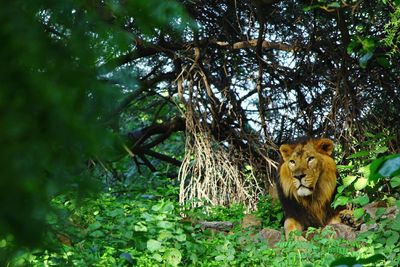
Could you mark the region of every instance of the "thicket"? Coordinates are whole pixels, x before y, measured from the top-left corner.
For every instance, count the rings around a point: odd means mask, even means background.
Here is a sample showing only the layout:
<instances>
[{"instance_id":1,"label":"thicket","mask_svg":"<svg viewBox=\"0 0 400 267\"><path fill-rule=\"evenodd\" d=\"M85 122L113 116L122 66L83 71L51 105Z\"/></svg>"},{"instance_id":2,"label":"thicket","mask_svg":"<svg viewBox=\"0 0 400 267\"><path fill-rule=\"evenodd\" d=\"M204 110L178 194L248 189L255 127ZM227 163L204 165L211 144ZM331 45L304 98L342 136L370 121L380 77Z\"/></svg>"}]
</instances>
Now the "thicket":
<instances>
[{"instance_id":1,"label":"thicket","mask_svg":"<svg viewBox=\"0 0 400 267\"><path fill-rule=\"evenodd\" d=\"M399 93L399 1L290 1L262 0L240 1L95 1L15 0L0 10L0 60L0 126L0 266L116 265L151 266L157 265L232 266L264 265L269 266L325 265L367 263L396 266L399 258L399 216L385 218L386 206L399 206ZM350 205L357 219L372 225L378 219L378 224L354 241L328 238L333 232L316 233L310 242L282 241L271 247L259 235L260 229L241 229L244 213L253 213L264 223L259 227L281 229L283 213L267 194L269 184L276 173L278 144L302 135L331 137L337 145L336 156L341 176L335 205ZM203 230L197 222L206 220L233 221L234 228L227 232ZM377 200L383 204L376 218L369 218L362 206Z\"/></svg>"}]
</instances>

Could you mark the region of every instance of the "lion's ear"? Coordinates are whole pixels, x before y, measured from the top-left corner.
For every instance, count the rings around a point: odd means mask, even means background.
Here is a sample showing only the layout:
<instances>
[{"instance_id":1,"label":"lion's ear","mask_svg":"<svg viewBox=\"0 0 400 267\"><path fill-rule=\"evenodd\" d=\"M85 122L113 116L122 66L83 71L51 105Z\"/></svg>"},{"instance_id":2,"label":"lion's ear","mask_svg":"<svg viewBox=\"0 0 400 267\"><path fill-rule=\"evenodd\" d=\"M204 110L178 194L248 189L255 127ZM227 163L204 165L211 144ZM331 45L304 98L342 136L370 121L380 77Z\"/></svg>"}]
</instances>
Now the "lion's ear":
<instances>
[{"instance_id":1,"label":"lion's ear","mask_svg":"<svg viewBox=\"0 0 400 267\"><path fill-rule=\"evenodd\" d=\"M280 153L284 161L287 161L290 157L293 152L293 147L291 145L287 144L283 144L282 146L281 144L279 151L280 149Z\"/></svg>"},{"instance_id":2,"label":"lion's ear","mask_svg":"<svg viewBox=\"0 0 400 267\"><path fill-rule=\"evenodd\" d=\"M325 138L320 138L322 139L317 139L315 142L315 147L317 150L319 152L323 154L332 155L334 145L332 140Z\"/></svg>"}]
</instances>

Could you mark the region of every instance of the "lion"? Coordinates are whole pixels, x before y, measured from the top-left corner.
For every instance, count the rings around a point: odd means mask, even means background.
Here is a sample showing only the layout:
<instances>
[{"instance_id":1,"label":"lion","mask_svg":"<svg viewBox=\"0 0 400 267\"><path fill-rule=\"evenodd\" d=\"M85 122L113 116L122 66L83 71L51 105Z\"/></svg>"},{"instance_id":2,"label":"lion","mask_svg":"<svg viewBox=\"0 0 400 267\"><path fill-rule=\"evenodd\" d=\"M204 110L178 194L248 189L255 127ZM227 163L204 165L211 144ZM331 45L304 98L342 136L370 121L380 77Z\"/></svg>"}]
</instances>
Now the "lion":
<instances>
[{"instance_id":1,"label":"lion","mask_svg":"<svg viewBox=\"0 0 400 267\"><path fill-rule=\"evenodd\" d=\"M336 164L332 156L334 146L332 140L324 138L318 139L310 139L292 144L284 144L280 146L280 152L283 161L279 170L279 177L276 183L277 187L278 196L283 208L285 216L284 228L286 239L288 239L291 232L297 230L302 231L310 227L321 227L327 225L341 222L339 212L331 207L334 196L336 192L337 176Z\"/></svg>"}]
</instances>

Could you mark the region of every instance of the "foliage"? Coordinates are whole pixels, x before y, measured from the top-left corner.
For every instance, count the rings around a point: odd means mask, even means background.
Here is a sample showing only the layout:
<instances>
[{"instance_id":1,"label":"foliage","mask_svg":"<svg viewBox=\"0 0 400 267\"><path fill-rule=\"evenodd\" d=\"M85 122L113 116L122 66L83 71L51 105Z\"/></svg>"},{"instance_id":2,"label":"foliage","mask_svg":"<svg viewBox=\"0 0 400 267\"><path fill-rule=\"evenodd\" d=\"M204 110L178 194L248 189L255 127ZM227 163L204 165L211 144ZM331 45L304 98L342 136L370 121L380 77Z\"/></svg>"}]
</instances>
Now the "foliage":
<instances>
[{"instance_id":1,"label":"foliage","mask_svg":"<svg viewBox=\"0 0 400 267\"><path fill-rule=\"evenodd\" d=\"M0 135L2 151L0 158L1 165L0 198L2 205L0 212L0 237L15 238L15 242L27 245L38 245L43 234L46 215L50 212L49 202L54 195L72 189L78 196L87 190L91 182L89 166L97 160L115 160L115 155L126 154L122 147L120 135L109 127L109 118L115 108L115 103L121 100L121 88L112 83L105 81L105 76L111 76L106 69L98 66L114 55L128 50L133 38L106 18L109 10L117 9L122 12L116 5L116 1L100 1L97 7L95 1L41 1L14 1L0 11L0 35L2 42L0 57L2 62L1 71L0 110L2 115L0 121L2 128ZM168 1L161 5L156 1L133 1L123 13L135 10L137 17L135 23L144 30L160 28L170 22L169 27L177 31L180 25L169 20L178 16L184 18L183 10L176 2ZM136 87L136 81L132 80L129 85ZM185 19L180 19L181 24L185 23Z\"/></svg>"},{"instance_id":2,"label":"foliage","mask_svg":"<svg viewBox=\"0 0 400 267\"><path fill-rule=\"evenodd\" d=\"M40 240L48 207L48 202L52 195L64 190L73 189L78 192L84 190L90 179L81 179L82 175L87 176L85 172L85 161L102 147L113 142L99 126L98 118L102 116L113 96L107 87L98 82L96 78L97 73L93 66L95 59L85 32L85 22L76 18L75 24L80 26L72 29L72 16L65 16L65 23L71 25L68 42L62 44L50 38L45 32L37 16L48 8L58 12L71 12L73 7L46 1L27 2L23 1L14 1L0 11L2 48L0 54L1 61L8 64L2 64L0 100L1 117L0 122L2 129L0 136L2 151L0 158L2 178L0 182L2 208L0 212L0 236L4 237L8 233L14 235L17 241L26 244L33 244ZM78 40L81 45L76 47Z\"/></svg>"},{"instance_id":3,"label":"foliage","mask_svg":"<svg viewBox=\"0 0 400 267\"><path fill-rule=\"evenodd\" d=\"M394 56L398 56L400 52L399 49L400 38L398 33L400 28L400 2L395 0L396 1L393 1L383 0L383 4L384 3L392 8L392 11L390 15L390 20L385 26L385 30L387 35L385 39L384 40L384 44L392 49L390 53Z\"/></svg>"},{"instance_id":4,"label":"foliage","mask_svg":"<svg viewBox=\"0 0 400 267\"><path fill-rule=\"evenodd\" d=\"M305 264L328 265L336 258L346 256L351 263L380 253L385 256L385 264L398 264L399 216L392 220L383 218L384 211L379 211L378 227L369 231L355 243L327 238L325 233L317 233L312 242L281 241L273 249L253 231L239 228L245 208L241 204L188 211L179 206L177 185L164 176L176 177L184 152L186 117L191 110L193 117L218 144L239 159L234 170L242 171L249 165L253 176L272 178L276 144L300 134L338 136L345 155L356 148L358 152L345 158L342 168L344 176L335 205L351 203L356 207L355 216L373 224L361 207L375 199L395 204L399 196L398 155L386 155L399 147L399 119L398 1L320 1L315 5L309 1L148 1L15 0L0 10L1 64L0 117L1 162L0 199L0 265L38 266L83 265L111 266L136 265L195 265L210 266L247 265L288 266ZM230 220L237 224L231 233L206 231L181 219L182 212L197 219ZM260 201L256 215L264 220L264 227L278 228L283 212L267 198ZM365 141L364 130L379 132L386 128L391 133L389 146L387 136L365 134L371 139ZM96 195L86 194L94 179L104 189Z\"/></svg>"},{"instance_id":5,"label":"foliage","mask_svg":"<svg viewBox=\"0 0 400 267\"><path fill-rule=\"evenodd\" d=\"M309 230L309 234L314 234L312 241L305 243L292 240L278 242L275 248L270 247L253 229L247 230L237 227L231 233L204 231L200 229L198 225L193 225L182 219L178 205L174 199L175 194L169 190L159 188L148 191L145 196L142 191L134 191L120 195L109 193L103 193L96 197L85 200L83 204L78 206L75 200L66 195L60 195L53 200L53 205L63 210L63 217L48 218L53 230L47 234L52 241L47 250L21 251L18 257L9 262L12 266L53 266L68 265L79 266L83 265L100 266L235 266L262 265L266 266L299 265L311 263L315 266L326 266L336 258L351 255L358 258L361 254L350 250L359 247L360 243L331 238L332 232L328 229L320 233L314 229ZM12 243L4 239L0 242L3 248L8 246ZM219 217L228 219L224 210ZM154 192L162 192L162 196L153 195ZM370 255L371 251L366 251L364 255Z\"/></svg>"},{"instance_id":6,"label":"foliage","mask_svg":"<svg viewBox=\"0 0 400 267\"><path fill-rule=\"evenodd\" d=\"M259 201L257 205L257 210L255 213L258 217L262 219L262 223L264 227L280 228L283 222L284 216L284 214L280 204L278 200L277 199L273 199L270 195L267 195L262 198Z\"/></svg>"},{"instance_id":7,"label":"foliage","mask_svg":"<svg viewBox=\"0 0 400 267\"><path fill-rule=\"evenodd\" d=\"M379 134L366 133L368 139L358 145L363 148L355 153L347 157L348 165L339 165L340 176L343 177L342 184L338 186L338 191L334 203L335 207L348 204L352 204L358 208L355 213L356 218L360 218L363 214L361 207L374 200L381 200L385 195L388 190L390 191L391 184L396 185L392 188L397 187L398 178L397 173L398 165L397 160L398 156L394 155L388 156L381 156L388 152L387 143L394 137L384 132ZM380 174L382 167L388 170L392 170L392 173L385 175ZM391 177L393 172L395 177Z\"/></svg>"}]
</instances>

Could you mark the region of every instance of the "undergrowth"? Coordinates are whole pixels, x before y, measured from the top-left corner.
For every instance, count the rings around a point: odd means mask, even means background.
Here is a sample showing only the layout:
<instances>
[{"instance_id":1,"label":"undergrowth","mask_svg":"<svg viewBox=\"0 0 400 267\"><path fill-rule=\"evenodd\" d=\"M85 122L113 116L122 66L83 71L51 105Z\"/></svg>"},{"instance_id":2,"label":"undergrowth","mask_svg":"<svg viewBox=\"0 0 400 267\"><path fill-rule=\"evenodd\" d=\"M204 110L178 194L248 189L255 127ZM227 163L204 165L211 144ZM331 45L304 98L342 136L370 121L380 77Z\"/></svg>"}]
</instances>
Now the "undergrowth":
<instances>
[{"instance_id":1,"label":"undergrowth","mask_svg":"<svg viewBox=\"0 0 400 267\"><path fill-rule=\"evenodd\" d=\"M258 234L260 229L242 229L240 223L244 210L238 205L231 209L219 207L203 212L199 209L194 213L185 215L199 220L233 220L235 227L227 232L204 230L194 220L188 220L182 217L182 210L178 205L173 187L163 187L146 193L134 191L120 194L104 193L78 204L67 195L61 195L53 199L53 205L59 209L59 215L48 219L52 229L49 233L49 246L47 250L22 251L10 262L10 266L158 266L303 266L309 264L313 266L329 266L336 258L351 257L364 258L373 255L377 248L376 239L368 235L362 240L349 241L332 238L332 233L327 229L323 231L312 229L308 230L314 233L313 240L306 242L281 240L272 247ZM280 229L281 210L268 199L258 205L270 209L256 212L255 216L269 219L267 227Z\"/></svg>"},{"instance_id":2,"label":"undergrowth","mask_svg":"<svg viewBox=\"0 0 400 267\"><path fill-rule=\"evenodd\" d=\"M167 178L153 177L138 177L135 183L117 184L104 192L86 199L78 201L73 195L65 194L59 195L51 201L55 211L48 219L47 248L32 251L21 249L5 260L7 266L342 266L400 266L400 213L389 214L387 206L400 206L399 194L400 182L400 155L390 155L378 156L387 150L378 139L371 142L376 148L364 152L360 151L349 157L350 161L339 168L344 179L340 185L334 205L352 204L355 211L355 216L370 230L357 234L356 240L346 240L339 238L334 238L335 234L331 228L317 229L309 229L305 236L312 236L308 242L298 241L292 237L287 241L282 239L272 244L261 234L264 229L273 229L282 233L283 213L279 204L267 195L258 202L258 210L251 215L262 223L254 227L243 228L246 209L238 203L229 207L215 207L205 206L193 208L179 206L178 198L179 192L178 185ZM233 224L232 229L218 230L210 230L201 226L201 221L227 221ZM0 241L0 256L5 255L7 251L14 251L13 238L10 236ZM377 209L374 218L364 211L364 206L374 201L380 201L384 205ZM382 188L390 188L391 195L387 194Z\"/></svg>"}]
</instances>

